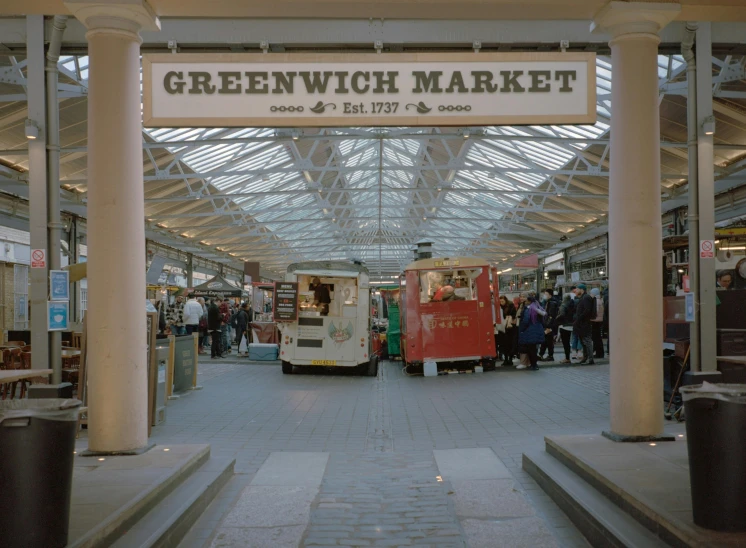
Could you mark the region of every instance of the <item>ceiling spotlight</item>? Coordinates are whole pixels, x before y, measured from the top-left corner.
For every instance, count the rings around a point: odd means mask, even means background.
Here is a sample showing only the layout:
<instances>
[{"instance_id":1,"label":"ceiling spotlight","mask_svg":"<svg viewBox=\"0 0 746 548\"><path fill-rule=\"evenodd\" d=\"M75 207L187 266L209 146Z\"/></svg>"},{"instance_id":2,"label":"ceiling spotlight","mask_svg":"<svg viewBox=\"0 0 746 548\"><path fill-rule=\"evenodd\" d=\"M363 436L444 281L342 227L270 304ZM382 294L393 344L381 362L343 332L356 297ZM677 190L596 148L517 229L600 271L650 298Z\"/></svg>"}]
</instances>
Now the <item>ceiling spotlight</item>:
<instances>
[{"instance_id":1,"label":"ceiling spotlight","mask_svg":"<svg viewBox=\"0 0 746 548\"><path fill-rule=\"evenodd\" d=\"M25 134L26 138L30 140L34 140L38 138L39 134L39 128L38 124L34 121L30 119L26 119L25 124Z\"/></svg>"},{"instance_id":2,"label":"ceiling spotlight","mask_svg":"<svg viewBox=\"0 0 746 548\"><path fill-rule=\"evenodd\" d=\"M332 222L336 222L336 218L332 218Z\"/></svg>"}]
</instances>

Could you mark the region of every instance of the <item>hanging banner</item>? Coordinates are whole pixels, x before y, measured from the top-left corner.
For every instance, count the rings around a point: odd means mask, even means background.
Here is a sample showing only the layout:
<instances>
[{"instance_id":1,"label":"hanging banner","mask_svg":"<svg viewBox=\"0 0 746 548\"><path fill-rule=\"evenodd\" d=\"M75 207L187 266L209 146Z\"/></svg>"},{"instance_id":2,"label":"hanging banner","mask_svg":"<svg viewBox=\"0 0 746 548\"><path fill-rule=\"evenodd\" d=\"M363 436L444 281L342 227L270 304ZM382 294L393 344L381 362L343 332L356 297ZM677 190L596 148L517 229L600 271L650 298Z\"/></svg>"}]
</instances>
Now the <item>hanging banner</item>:
<instances>
[{"instance_id":1,"label":"hanging banner","mask_svg":"<svg viewBox=\"0 0 746 548\"><path fill-rule=\"evenodd\" d=\"M145 127L219 127L238 126L263 127L374 126L460 126L568 124L593 124L596 120L595 53L531 53L323 54L146 54L142 56L143 78L143 114Z\"/></svg>"}]
</instances>

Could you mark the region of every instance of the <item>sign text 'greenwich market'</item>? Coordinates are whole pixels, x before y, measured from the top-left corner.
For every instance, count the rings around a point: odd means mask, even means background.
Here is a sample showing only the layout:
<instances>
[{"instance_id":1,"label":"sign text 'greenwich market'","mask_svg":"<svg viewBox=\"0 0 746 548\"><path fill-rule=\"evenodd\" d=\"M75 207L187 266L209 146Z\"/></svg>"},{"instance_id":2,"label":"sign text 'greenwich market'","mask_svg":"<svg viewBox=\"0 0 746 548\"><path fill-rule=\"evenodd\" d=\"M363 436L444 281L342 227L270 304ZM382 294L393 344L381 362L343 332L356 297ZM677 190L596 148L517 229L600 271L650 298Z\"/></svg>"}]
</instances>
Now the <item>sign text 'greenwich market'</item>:
<instances>
[{"instance_id":1,"label":"sign text 'greenwich market'","mask_svg":"<svg viewBox=\"0 0 746 548\"><path fill-rule=\"evenodd\" d=\"M583 53L481 53L477 54L351 54L347 55L269 54L226 54L143 55L144 122L146 126L197 126L204 127L243 126L295 127L322 126L406 126L532 124L591 124L595 122L595 55Z\"/></svg>"}]
</instances>

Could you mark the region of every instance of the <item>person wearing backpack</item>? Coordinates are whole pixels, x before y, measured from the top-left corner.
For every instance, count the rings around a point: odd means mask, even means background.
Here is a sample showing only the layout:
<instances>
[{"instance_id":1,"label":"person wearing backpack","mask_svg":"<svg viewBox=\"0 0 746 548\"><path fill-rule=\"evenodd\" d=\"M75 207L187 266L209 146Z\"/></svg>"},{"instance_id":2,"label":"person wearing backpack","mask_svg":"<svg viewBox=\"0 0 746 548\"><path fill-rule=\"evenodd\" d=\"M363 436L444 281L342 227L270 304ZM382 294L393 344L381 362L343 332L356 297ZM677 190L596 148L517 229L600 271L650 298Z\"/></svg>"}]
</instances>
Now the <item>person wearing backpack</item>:
<instances>
[{"instance_id":1,"label":"person wearing backpack","mask_svg":"<svg viewBox=\"0 0 746 548\"><path fill-rule=\"evenodd\" d=\"M581 283L576 286L575 293L578 299L576 314L576 318L573 327L579 338L583 347L583 359L579 365L595 365L594 361L592 333L592 327L591 322L596 316L597 312L595 299L587 293L587 286Z\"/></svg>"}]
</instances>

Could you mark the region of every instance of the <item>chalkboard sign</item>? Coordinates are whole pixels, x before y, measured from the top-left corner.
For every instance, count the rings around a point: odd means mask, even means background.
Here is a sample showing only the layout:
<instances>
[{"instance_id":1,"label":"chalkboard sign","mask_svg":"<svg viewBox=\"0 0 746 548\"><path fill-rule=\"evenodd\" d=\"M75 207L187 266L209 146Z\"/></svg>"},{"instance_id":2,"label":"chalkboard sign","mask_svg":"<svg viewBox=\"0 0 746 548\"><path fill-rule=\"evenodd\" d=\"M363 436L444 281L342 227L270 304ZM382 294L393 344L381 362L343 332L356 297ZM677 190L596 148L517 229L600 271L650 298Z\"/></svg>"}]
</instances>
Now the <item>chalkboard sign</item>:
<instances>
[{"instance_id":1,"label":"chalkboard sign","mask_svg":"<svg viewBox=\"0 0 746 548\"><path fill-rule=\"evenodd\" d=\"M274 310L274 320L277 322L288 322L297 321L298 317L298 283L292 282L275 282Z\"/></svg>"},{"instance_id":2,"label":"chalkboard sign","mask_svg":"<svg viewBox=\"0 0 746 548\"><path fill-rule=\"evenodd\" d=\"M193 385L193 378L195 363L195 347L193 335L175 337L173 388L174 393L179 393L188 391Z\"/></svg>"}]
</instances>

